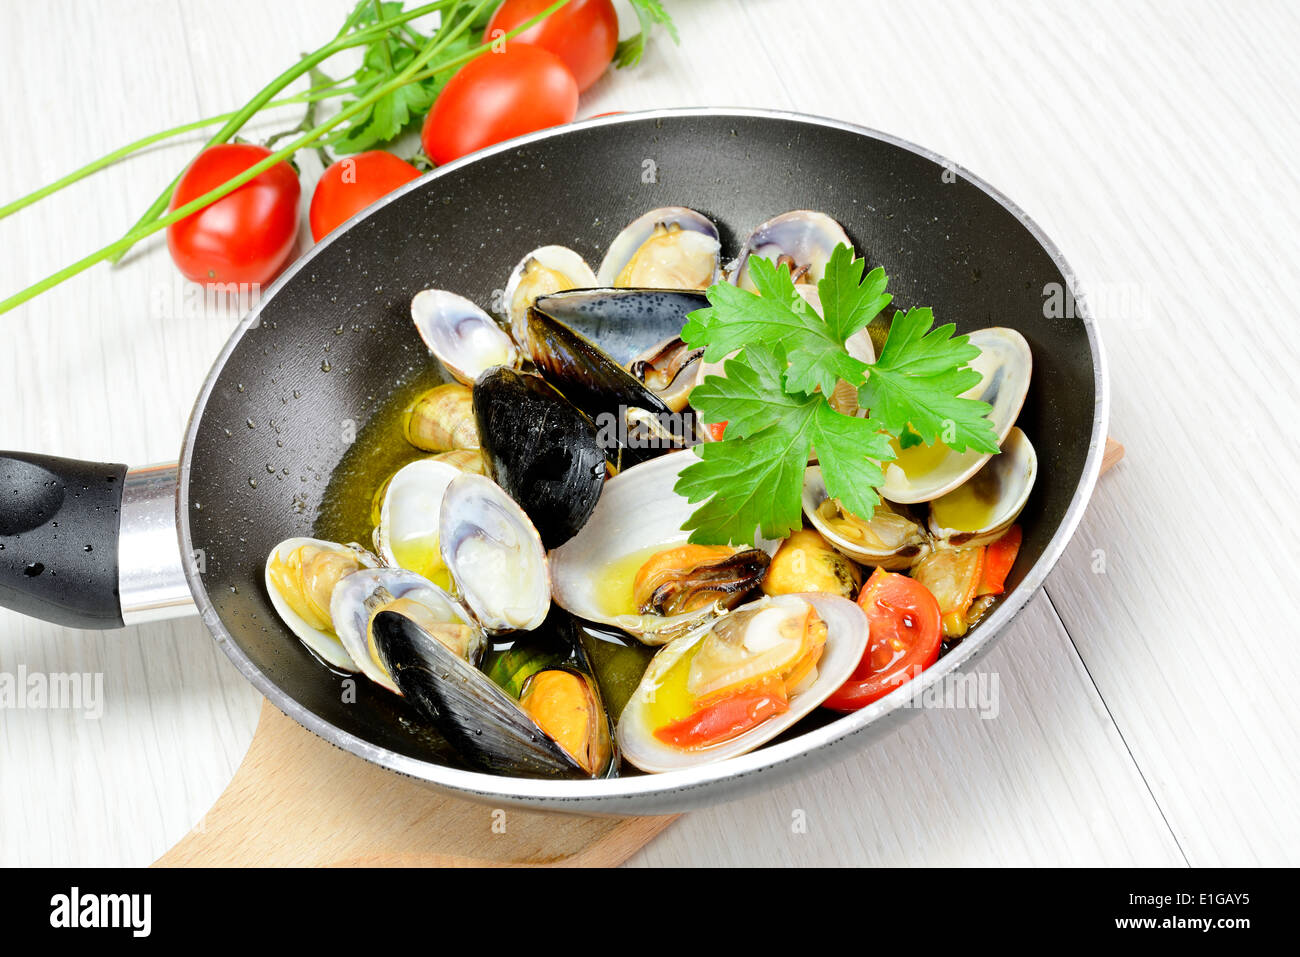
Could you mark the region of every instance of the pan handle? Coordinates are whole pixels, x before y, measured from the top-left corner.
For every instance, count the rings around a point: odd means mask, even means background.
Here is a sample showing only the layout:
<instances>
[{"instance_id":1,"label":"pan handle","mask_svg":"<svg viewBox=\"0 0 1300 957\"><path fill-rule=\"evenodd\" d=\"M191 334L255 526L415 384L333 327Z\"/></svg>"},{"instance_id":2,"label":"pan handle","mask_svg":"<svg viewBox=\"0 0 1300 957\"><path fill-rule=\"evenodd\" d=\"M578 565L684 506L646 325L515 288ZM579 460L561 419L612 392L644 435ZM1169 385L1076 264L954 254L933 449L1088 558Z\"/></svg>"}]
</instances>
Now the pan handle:
<instances>
[{"instance_id":1,"label":"pan handle","mask_svg":"<svg viewBox=\"0 0 1300 957\"><path fill-rule=\"evenodd\" d=\"M0 604L20 613L70 627L105 630L194 610L181 563L175 526L176 467L159 466L131 471L122 464L90 462L38 454L0 451Z\"/></svg>"}]
</instances>

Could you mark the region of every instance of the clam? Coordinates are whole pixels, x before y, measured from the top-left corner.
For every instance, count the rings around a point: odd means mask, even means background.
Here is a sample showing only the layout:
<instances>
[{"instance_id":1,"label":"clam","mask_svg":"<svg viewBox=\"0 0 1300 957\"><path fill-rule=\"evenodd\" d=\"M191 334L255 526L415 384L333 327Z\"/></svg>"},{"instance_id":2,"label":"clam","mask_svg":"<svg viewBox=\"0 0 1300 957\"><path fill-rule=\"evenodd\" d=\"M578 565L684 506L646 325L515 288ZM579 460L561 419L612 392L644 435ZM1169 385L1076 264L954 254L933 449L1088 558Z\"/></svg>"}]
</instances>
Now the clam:
<instances>
[{"instance_id":1,"label":"clam","mask_svg":"<svg viewBox=\"0 0 1300 957\"><path fill-rule=\"evenodd\" d=\"M439 539L439 522L443 497L450 484L465 473L445 462L423 459L408 464L396 472L390 481L380 511L380 521L375 533L376 549L387 565L406 569L417 573L443 588L451 588L450 575L441 555Z\"/></svg>"},{"instance_id":2,"label":"clam","mask_svg":"<svg viewBox=\"0 0 1300 957\"><path fill-rule=\"evenodd\" d=\"M338 638L353 660L368 678L391 691L399 691L380 661L374 645L371 624L375 615L384 609L399 612L414 620L455 654L473 664L478 662L484 649L485 636L468 612L445 591L417 573L399 568L375 568L359 571L343 579L333 591L330 609Z\"/></svg>"},{"instance_id":3,"label":"clam","mask_svg":"<svg viewBox=\"0 0 1300 957\"><path fill-rule=\"evenodd\" d=\"M509 321L511 333L516 343L526 342L526 322L528 309L538 297L572 289L587 289L598 285L595 274L580 255L566 246L548 245L539 248L526 255L513 270L504 291L504 308Z\"/></svg>"},{"instance_id":4,"label":"clam","mask_svg":"<svg viewBox=\"0 0 1300 957\"><path fill-rule=\"evenodd\" d=\"M961 485L930 503L929 529L932 535L953 545L978 545L995 541L1014 523L1027 502L1034 484L1037 468L1036 451L1020 428L1012 428L1003 442L1000 453L992 458L972 477Z\"/></svg>"},{"instance_id":5,"label":"clam","mask_svg":"<svg viewBox=\"0 0 1300 957\"><path fill-rule=\"evenodd\" d=\"M969 365L981 374L981 380L963 395L987 402L992 408L988 416L1000 442L1005 440L1016 420L1027 393L1032 371L1032 354L1023 336L1010 328L995 327L971 332L969 341L982 351ZM970 449L959 453L937 443L903 449L896 446L897 459L884 464L885 481L881 489L882 496L891 501L904 504L933 501L963 484L980 470L992 456Z\"/></svg>"},{"instance_id":6,"label":"clam","mask_svg":"<svg viewBox=\"0 0 1300 957\"><path fill-rule=\"evenodd\" d=\"M771 740L821 704L854 673L867 646L868 628L865 615L855 603L835 595L808 593L763 598L702 625L665 646L652 661L620 717L616 737L624 758L648 773L681 770L741 755ZM704 701L717 702L738 691L753 693L759 690L746 705L747 721L743 727L700 740L690 719Z\"/></svg>"},{"instance_id":7,"label":"clam","mask_svg":"<svg viewBox=\"0 0 1300 957\"><path fill-rule=\"evenodd\" d=\"M829 496L820 466L811 466L806 470L802 501L804 516L826 542L851 559L865 565L895 570L909 567L930 549L925 527L882 499L869 521L844 510L838 501Z\"/></svg>"},{"instance_id":8,"label":"clam","mask_svg":"<svg viewBox=\"0 0 1300 957\"><path fill-rule=\"evenodd\" d=\"M540 668L519 682L518 700L479 670L452 652L411 618L393 611L380 611L372 625L378 656L403 696L432 723L469 763L487 771L526 777L592 777L616 772L616 755L598 688L589 671L571 664Z\"/></svg>"},{"instance_id":9,"label":"clam","mask_svg":"<svg viewBox=\"0 0 1300 957\"><path fill-rule=\"evenodd\" d=\"M617 459L620 449L628 461L641 461L664 451L685 447L695 432L693 416L674 412L657 396L602 349L549 314L550 297L543 297L534 304L528 316L528 351L544 377L570 402L595 422L604 440L601 445ZM626 440L638 425L644 427L652 419L663 429L647 443L633 443Z\"/></svg>"},{"instance_id":10,"label":"clam","mask_svg":"<svg viewBox=\"0 0 1300 957\"><path fill-rule=\"evenodd\" d=\"M574 535L586 523L601 496L606 474L606 455L598 443L596 430L591 421L542 378L500 367L485 374L474 389L474 409L488 475L524 510L548 548L558 547Z\"/></svg>"},{"instance_id":11,"label":"clam","mask_svg":"<svg viewBox=\"0 0 1300 957\"><path fill-rule=\"evenodd\" d=\"M761 583L763 592L768 595L813 592L835 594L852 599L862 584L862 571L855 562L829 544L823 536L813 529L800 529L781 542L771 559L770 566Z\"/></svg>"},{"instance_id":12,"label":"clam","mask_svg":"<svg viewBox=\"0 0 1300 957\"><path fill-rule=\"evenodd\" d=\"M520 358L515 344L490 316L466 298L444 290L423 290L413 297L411 305L412 319L422 339L431 352L459 382L470 386L483 371L498 365L517 366Z\"/></svg>"},{"instance_id":13,"label":"clam","mask_svg":"<svg viewBox=\"0 0 1300 957\"><path fill-rule=\"evenodd\" d=\"M551 603L546 553L539 534L522 509L493 481L481 475L463 474L451 481L443 494L439 520L439 549L456 589L480 625L490 634L534 629L544 622Z\"/></svg>"},{"instance_id":14,"label":"clam","mask_svg":"<svg viewBox=\"0 0 1300 957\"><path fill-rule=\"evenodd\" d=\"M665 207L649 211L629 224L613 241L597 272L598 286L667 289L705 289L716 281L719 274L720 239L717 228L706 216L685 207Z\"/></svg>"},{"instance_id":15,"label":"clam","mask_svg":"<svg viewBox=\"0 0 1300 957\"><path fill-rule=\"evenodd\" d=\"M438 452L478 448L480 443L473 414L471 388L457 383L448 383L423 392L406 411L405 436L412 445L425 451Z\"/></svg>"},{"instance_id":16,"label":"clam","mask_svg":"<svg viewBox=\"0 0 1300 957\"><path fill-rule=\"evenodd\" d=\"M608 481L588 521L574 537L550 554L552 596L556 603L579 618L612 626L637 637L643 644L659 645L679 636L723 611L717 602L696 610L668 616L638 611L633 595L635 575L653 554L685 544L688 534L682 529L695 507L673 489L681 469L699 460L693 454L673 453L627 469ZM755 544L766 552L775 544L761 540Z\"/></svg>"},{"instance_id":17,"label":"clam","mask_svg":"<svg viewBox=\"0 0 1300 957\"><path fill-rule=\"evenodd\" d=\"M444 462L462 471L477 474L485 474L485 467L480 450L476 449L456 449L427 456L428 460ZM389 475L377 488L372 498L371 519L373 525L378 526L381 520L382 505L393 476Z\"/></svg>"},{"instance_id":18,"label":"clam","mask_svg":"<svg viewBox=\"0 0 1300 957\"><path fill-rule=\"evenodd\" d=\"M824 213L808 210L794 210L777 216L759 225L747 239L738 258L729 270L729 279L734 285L751 292L758 291L749 275L749 262L752 257L769 259L779 265L789 265L795 286L803 284L815 285L822 278L831 255L836 246L842 244L852 247L852 243L838 222Z\"/></svg>"},{"instance_id":19,"label":"clam","mask_svg":"<svg viewBox=\"0 0 1300 957\"><path fill-rule=\"evenodd\" d=\"M279 543L270 553L264 567L264 578L269 598L280 617L295 635L314 653L333 667L355 672L358 667L336 633L331 614L331 598L341 581L364 568L376 566L377 560L358 545L342 545L313 538L295 537Z\"/></svg>"}]
</instances>

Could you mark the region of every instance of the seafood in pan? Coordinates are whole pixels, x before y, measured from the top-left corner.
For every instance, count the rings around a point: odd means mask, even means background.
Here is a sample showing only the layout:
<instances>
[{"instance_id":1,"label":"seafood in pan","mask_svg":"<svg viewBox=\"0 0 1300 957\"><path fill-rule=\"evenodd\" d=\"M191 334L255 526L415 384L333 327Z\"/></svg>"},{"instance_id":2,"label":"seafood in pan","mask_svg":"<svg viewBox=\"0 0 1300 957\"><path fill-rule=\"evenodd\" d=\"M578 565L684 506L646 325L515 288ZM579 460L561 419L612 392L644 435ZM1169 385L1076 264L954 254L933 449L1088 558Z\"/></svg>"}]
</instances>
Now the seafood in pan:
<instances>
[{"instance_id":1,"label":"seafood in pan","mask_svg":"<svg viewBox=\"0 0 1300 957\"><path fill-rule=\"evenodd\" d=\"M406 404L401 431L385 440L410 445L413 461L374 481L366 545L297 536L280 543L266 559L265 583L276 612L302 644L332 669L363 674L382 693L398 695L473 767L496 774L564 778L671 772L739 756L792 729L818 708L850 710L891 692L905 680L875 668L893 602L918 610L912 624L927 631L903 657L923 668L975 627L1013 578L1021 534L1017 521L1030 500L1037 475L1037 455L1017 421L1033 376L1030 345L1012 329L993 327L970 332L977 379L965 395L985 401L1001 452L956 451L939 442L894 446L875 511L863 519L832 494L815 455L803 471L801 527L739 546L693 544L684 529L694 506L674 488L695 455L683 451L718 435L696 422L691 393L709 376L726 372L681 338L690 314L709 306L709 288L722 282L753 292L759 258L787 267L797 295L819 311L819 286L834 249L852 242L832 216L807 209L785 212L755 226L729 262L716 223L686 206L649 210L614 235L595 269L575 250L554 244L527 251L504 279L499 316L457 292L429 288L412 298L411 323L446 380ZM601 634L646 650L635 669L602 670ZM866 363L874 359L886 317L850 336L845 350ZM863 414L856 391L836 389L829 402L844 415Z\"/></svg>"}]
</instances>

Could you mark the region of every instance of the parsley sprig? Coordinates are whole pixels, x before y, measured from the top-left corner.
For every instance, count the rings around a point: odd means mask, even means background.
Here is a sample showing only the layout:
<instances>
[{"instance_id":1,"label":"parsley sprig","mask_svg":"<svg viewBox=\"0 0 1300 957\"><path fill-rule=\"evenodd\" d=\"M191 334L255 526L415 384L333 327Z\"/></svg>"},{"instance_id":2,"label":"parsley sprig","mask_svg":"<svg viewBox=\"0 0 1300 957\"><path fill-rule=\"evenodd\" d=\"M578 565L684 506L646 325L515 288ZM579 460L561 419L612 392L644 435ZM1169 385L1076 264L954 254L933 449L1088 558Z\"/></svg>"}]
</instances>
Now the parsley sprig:
<instances>
[{"instance_id":1,"label":"parsley sprig","mask_svg":"<svg viewBox=\"0 0 1300 957\"><path fill-rule=\"evenodd\" d=\"M699 460L682 471L675 489L692 503L701 503L687 523L692 542L750 544L758 530L766 539L784 538L801 526L801 495L809 453L815 448L828 491L855 514L869 518L879 502L884 463L896 457L889 438L898 437L901 445L942 441L952 449L997 453L998 445L987 403L962 396L981 380L969 364L980 352L950 324L936 328L929 307L896 313L877 361L868 364L852 356L844 343L867 326L892 302L882 267L865 273L865 263L843 244L835 250L818 285L821 315L797 293L788 267L753 259L748 267L758 294L722 282L706 291L710 307L691 313L681 335L688 345L705 348L704 362L723 362L723 376L709 375L692 392L692 404L703 423L727 423L723 440L694 447ZM865 415L842 415L828 401L841 379L856 387Z\"/></svg>"}]
</instances>

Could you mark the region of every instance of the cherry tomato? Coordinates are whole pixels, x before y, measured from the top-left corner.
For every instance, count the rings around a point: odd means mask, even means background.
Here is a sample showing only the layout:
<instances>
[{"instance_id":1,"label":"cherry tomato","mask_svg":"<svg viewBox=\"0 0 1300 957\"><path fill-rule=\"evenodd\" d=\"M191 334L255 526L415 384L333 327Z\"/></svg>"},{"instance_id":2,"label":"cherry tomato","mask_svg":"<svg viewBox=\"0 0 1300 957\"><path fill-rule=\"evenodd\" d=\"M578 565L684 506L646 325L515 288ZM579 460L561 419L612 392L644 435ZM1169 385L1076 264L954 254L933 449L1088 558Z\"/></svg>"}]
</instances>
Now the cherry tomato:
<instances>
[{"instance_id":1,"label":"cherry tomato","mask_svg":"<svg viewBox=\"0 0 1300 957\"><path fill-rule=\"evenodd\" d=\"M420 176L420 170L383 149L361 153L338 160L325 170L312 195L309 218L313 238L317 241L357 213L403 184Z\"/></svg>"},{"instance_id":2,"label":"cherry tomato","mask_svg":"<svg viewBox=\"0 0 1300 957\"><path fill-rule=\"evenodd\" d=\"M269 283L284 268L294 251L298 220L299 182L293 168L281 161L209 206L167 227L167 244L173 260L186 277L199 283ZM205 149L183 174L174 191L169 209L174 210L201 196L271 155L267 148L249 144L221 144Z\"/></svg>"},{"instance_id":3,"label":"cherry tomato","mask_svg":"<svg viewBox=\"0 0 1300 957\"><path fill-rule=\"evenodd\" d=\"M823 703L827 708L846 712L860 709L900 686L937 660L941 641L939 602L922 584L907 576L877 568L861 590L857 602L867 615L869 626L868 647L852 677Z\"/></svg>"},{"instance_id":4,"label":"cherry tomato","mask_svg":"<svg viewBox=\"0 0 1300 957\"><path fill-rule=\"evenodd\" d=\"M585 91L601 76L612 61L617 47L619 30L617 14L611 0L571 0L568 4L539 23L505 42L530 44L546 49L560 58L573 75L580 91ZM485 31L484 41L489 42L535 16L551 5L552 0L505 0L493 15Z\"/></svg>"},{"instance_id":5,"label":"cherry tomato","mask_svg":"<svg viewBox=\"0 0 1300 957\"><path fill-rule=\"evenodd\" d=\"M502 52L486 52L465 65L446 85L427 116L421 133L425 152L435 163L443 164L471 152L520 135L572 121L577 112L578 88L572 74L558 57L543 48L510 42Z\"/></svg>"},{"instance_id":6,"label":"cherry tomato","mask_svg":"<svg viewBox=\"0 0 1300 957\"><path fill-rule=\"evenodd\" d=\"M987 546L982 577L976 592L977 596L1002 594L1005 588L1005 580L1015 562L1022 540L1022 531L1019 525L1013 525L998 539Z\"/></svg>"}]
</instances>

